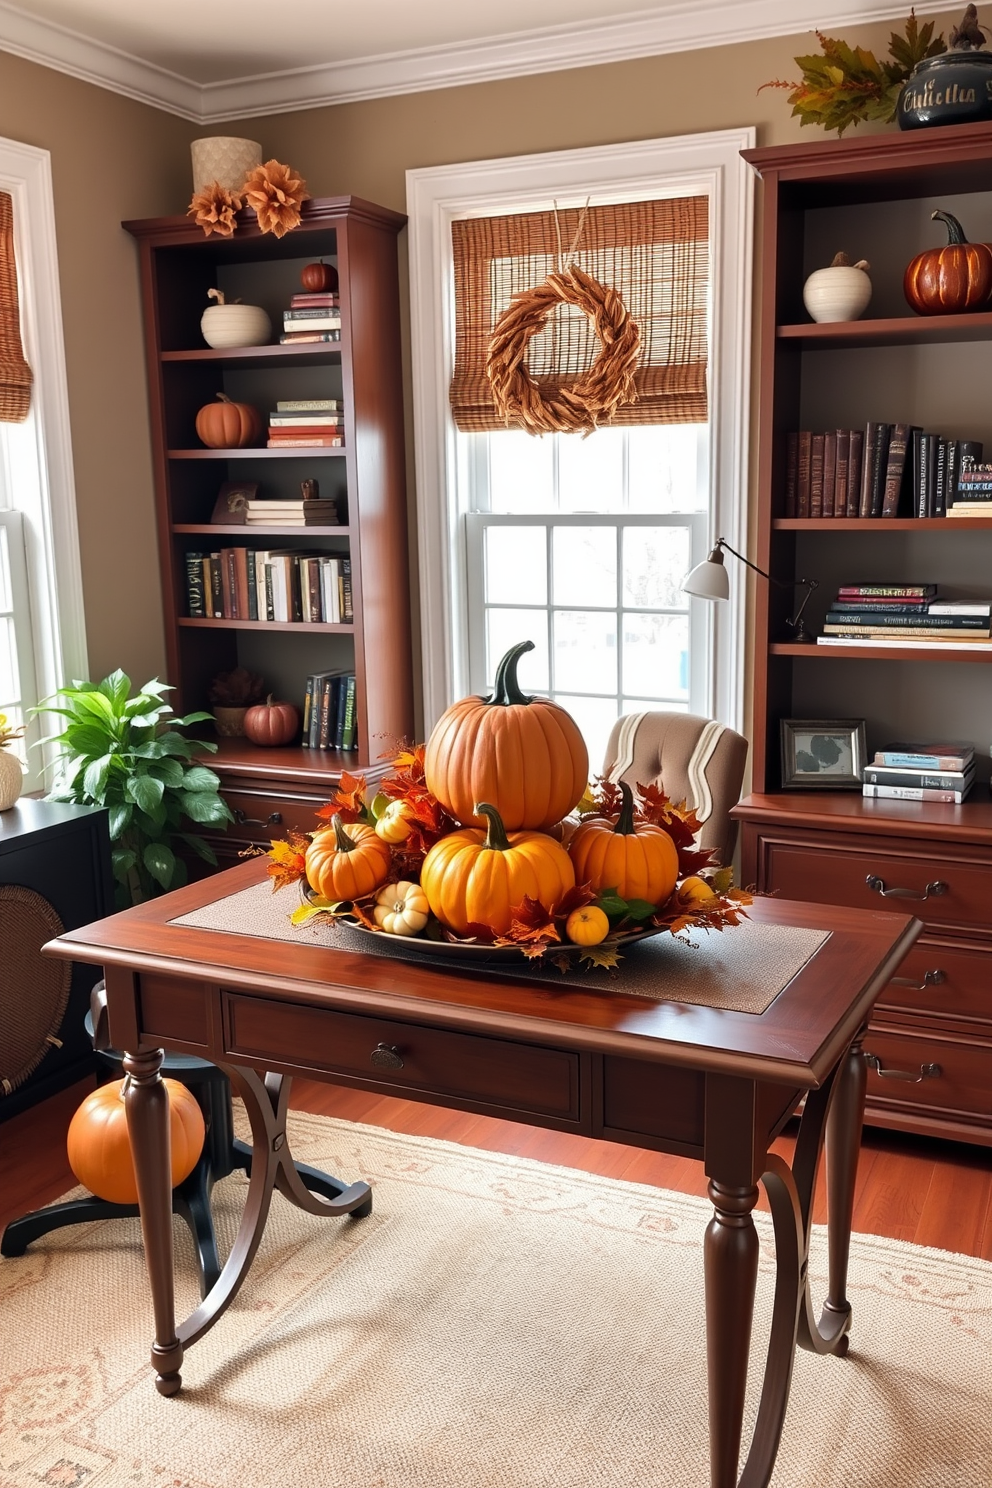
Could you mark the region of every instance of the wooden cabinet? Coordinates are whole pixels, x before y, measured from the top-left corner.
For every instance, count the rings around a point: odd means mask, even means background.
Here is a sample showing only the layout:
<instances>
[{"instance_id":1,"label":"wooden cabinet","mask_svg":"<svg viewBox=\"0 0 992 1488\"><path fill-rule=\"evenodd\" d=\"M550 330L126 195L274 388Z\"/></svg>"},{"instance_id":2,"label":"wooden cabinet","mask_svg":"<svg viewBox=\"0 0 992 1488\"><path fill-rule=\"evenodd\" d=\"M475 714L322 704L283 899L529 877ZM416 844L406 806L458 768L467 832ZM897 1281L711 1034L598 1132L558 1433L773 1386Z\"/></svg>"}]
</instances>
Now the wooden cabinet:
<instances>
[{"instance_id":1,"label":"wooden cabinet","mask_svg":"<svg viewBox=\"0 0 992 1488\"><path fill-rule=\"evenodd\" d=\"M989 799L989 745L992 740L992 646L965 654L936 648L826 647L794 643L787 624L796 590L758 581L755 588L752 755L754 793L740 805L743 881L785 897L914 913L927 925L925 934L878 1002L870 1036L869 1121L902 1129L992 1144L992 806ZM992 125L977 124L744 152L760 178L760 276L756 562L778 578L817 581L806 613L815 635L841 583L937 583L945 596L992 598L992 521L975 518L803 518L786 515L787 436L791 431L864 428L869 420L912 423L954 439L980 439L992 459L992 312L920 318L904 302L904 267L917 252L940 243L930 213L939 207L958 217L972 241L992 241ZM869 754L891 739L938 737L973 741L979 782L962 806L863 799L859 792L782 790L779 738L781 719L865 719ZM861 321L814 325L802 307L803 280L840 250L871 263L873 298Z\"/></svg>"},{"instance_id":2,"label":"wooden cabinet","mask_svg":"<svg viewBox=\"0 0 992 1488\"><path fill-rule=\"evenodd\" d=\"M206 238L185 216L124 223L140 245L168 672L179 713L206 706L212 676L240 664L263 676L271 692L301 706L308 674L334 670L355 672L357 749L343 753L300 746L264 750L241 740L221 740L216 764L239 821L222 850L227 858L248 840L267 842L271 826L313 825L313 807L323 802L342 769L373 773L390 740L413 736L413 714L398 287L397 236L406 218L352 197L308 201L299 227L281 240L260 233L251 213L244 213L231 239ZM354 614L353 623L313 624L192 618L187 611L186 554L236 547L282 549L350 559ZM268 311L276 339L304 264L320 258L335 265L340 278L341 342L210 349L203 342L199 324L210 287ZM193 428L197 410L220 392L267 415L278 400L336 397L344 404L344 447L304 449L207 449ZM298 496L306 479L317 479L320 495L335 498L339 524L308 528L227 526L210 523L218 488L226 481L257 482L259 497Z\"/></svg>"}]
</instances>

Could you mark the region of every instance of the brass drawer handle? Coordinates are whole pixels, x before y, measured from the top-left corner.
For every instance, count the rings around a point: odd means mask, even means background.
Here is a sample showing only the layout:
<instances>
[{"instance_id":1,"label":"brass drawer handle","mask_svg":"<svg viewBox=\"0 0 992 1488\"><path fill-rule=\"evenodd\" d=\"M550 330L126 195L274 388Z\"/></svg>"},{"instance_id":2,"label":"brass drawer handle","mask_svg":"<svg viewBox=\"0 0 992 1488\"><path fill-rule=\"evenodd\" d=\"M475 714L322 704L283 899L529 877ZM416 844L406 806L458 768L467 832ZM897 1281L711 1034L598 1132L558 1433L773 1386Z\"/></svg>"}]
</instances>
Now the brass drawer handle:
<instances>
[{"instance_id":1,"label":"brass drawer handle","mask_svg":"<svg viewBox=\"0 0 992 1488\"><path fill-rule=\"evenodd\" d=\"M233 808L234 822L239 825L257 825L262 826L279 825L283 822L282 814L277 811L270 813L267 819L253 818L248 817L240 808Z\"/></svg>"},{"instance_id":2,"label":"brass drawer handle","mask_svg":"<svg viewBox=\"0 0 992 1488\"><path fill-rule=\"evenodd\" d=\"M869 874L866 879L866 887L884 897L893 897L911 900L923 901L932 896L936 897L942 895L948 891L948 885L943 881L939 880L928 883L922 893L914 890L900 887L886 888L884 880L877 876Z\"/></svg>"},{"instance_id":3,"label":"brass drawer handle","mask_svg":"<svg viewBox=\"0 0 992 1488\"><path fill-rule=\"evenodd\" d=\"M921 1083L928 1078L939 1078L942 1074L942 1067L936 1063L931 1063L920 1066L920 1071L917 1075L910 1071L883 1068L880 1057L866 1051L864 1055L865 1060L881 1078L893 1079L911 1083Z\"/></svg>"},{"instance_id":4,"label":"brass drawer handle","mask_svg":"<svg viewBox=\"0 0 992 1488\"><path fill-rule=\"evenodd\" d=\"M371 1053L370 1058L372 1064L376 1067L397 1070L404 1068L404 1062L397 1048L381 1041Z\"/></svg>"},{"instance_id":5,"label":"brass drawer handle","mask_svg":"<svg viewBox=\"0 0 992 1488\"><path fill-rule=\"evenodd\" d=\"M918 991L924 991L928 986L940 985L947 979L944 971L938 968L924 972L922 980L915 982L912 978L896 977L890 978L890 985L907 988Z\"/></svg>"}]
</instances>

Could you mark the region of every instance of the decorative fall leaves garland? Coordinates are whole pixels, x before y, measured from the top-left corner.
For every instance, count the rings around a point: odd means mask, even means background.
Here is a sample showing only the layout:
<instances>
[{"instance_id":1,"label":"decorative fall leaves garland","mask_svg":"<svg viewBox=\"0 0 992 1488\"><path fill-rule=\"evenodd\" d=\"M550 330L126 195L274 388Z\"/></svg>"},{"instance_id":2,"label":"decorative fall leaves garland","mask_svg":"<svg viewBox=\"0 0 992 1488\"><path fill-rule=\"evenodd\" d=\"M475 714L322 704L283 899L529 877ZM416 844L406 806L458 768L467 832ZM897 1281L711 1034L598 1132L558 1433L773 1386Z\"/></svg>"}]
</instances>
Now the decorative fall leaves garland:
<instances>
[{"instance_id":1,"label":"decorative fall leaves garland","mask_svg":"<svg viewBox=\"0 0 992 1488\"><path fill-rule=\"evenodd\" d=\"M187 212L208 237L212 232L229 238L237 227L236 214L245 205L255 211L260 231L280 238L299 225L301 218L300 207L309 197L304 180L296 175L290 167L272 159L250 171L239 192L233 192L215 181L194 194Z\"/></svg>"}]
</instances>

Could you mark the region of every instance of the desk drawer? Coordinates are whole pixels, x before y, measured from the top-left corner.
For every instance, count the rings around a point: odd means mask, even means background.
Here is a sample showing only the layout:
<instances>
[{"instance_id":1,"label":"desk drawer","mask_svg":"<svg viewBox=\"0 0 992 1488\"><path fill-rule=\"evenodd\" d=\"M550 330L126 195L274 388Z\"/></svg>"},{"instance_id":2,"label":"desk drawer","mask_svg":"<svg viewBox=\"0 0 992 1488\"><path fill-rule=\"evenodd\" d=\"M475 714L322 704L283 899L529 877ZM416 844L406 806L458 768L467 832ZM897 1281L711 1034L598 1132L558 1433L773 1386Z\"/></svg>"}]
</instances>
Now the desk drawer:
<instances>
[{"instance_id":1,"label":"desk drawer","mask_svg":"<svg viewBox=\"0 0 992 1488\"><path fill-rule=\"evenodd\" d=\"M258 843L266 847L273 838L283 838L290 830L311 831L319 824L316 813L325 800L310 797L302 798L285 793L262 793L249 790L233 790L225 788L222 793L236 820L228 826L226 837L243 842Z\"/></svg>"},{"instance_id":2,"label":"desk drawer","mask_svg":"<svg viewBox=\"0 0 992 1488\"><path fill-rule=\"evenodd\" d=\"M234 994L226 997L227 1048L233 1057L251 1061L280 1063L359 1081L364 1085L474 1102L511 1111L576 1121L579 1117L579 1055L570 1052L313 1007L305 1007Z\"/></svg>"},{"instance_id":3,"label":"desk drawer","mask_svg":"<svg viewBox=\"0 0 992 1488\"><path fill-rule=\"evenodd\" d=\"M902 1018L923 1016L936 1020L988 1024L987 1036L992 1038L992 948L944 944L938 941L920 941L910 951L899 967L895 977L884 988L876 1005L876 1012Z\"/></svg>"},{"instance_id":4,"label":"desk drawer","mask_svg":"<svg viewBox=\"0 0 992 1488\"><path fill-rule=\"evenodd\" d=\"M932 1116L976 1118L992 1124L992 1045L938 1038L872 1025L865 1039L865 1052L874 1058L869 1065L867 1094L870 1105L880 1109L911 1110L916 1119ZM877 1060L884 1074L872 1065Z\"/></svg>"}]
</instances>

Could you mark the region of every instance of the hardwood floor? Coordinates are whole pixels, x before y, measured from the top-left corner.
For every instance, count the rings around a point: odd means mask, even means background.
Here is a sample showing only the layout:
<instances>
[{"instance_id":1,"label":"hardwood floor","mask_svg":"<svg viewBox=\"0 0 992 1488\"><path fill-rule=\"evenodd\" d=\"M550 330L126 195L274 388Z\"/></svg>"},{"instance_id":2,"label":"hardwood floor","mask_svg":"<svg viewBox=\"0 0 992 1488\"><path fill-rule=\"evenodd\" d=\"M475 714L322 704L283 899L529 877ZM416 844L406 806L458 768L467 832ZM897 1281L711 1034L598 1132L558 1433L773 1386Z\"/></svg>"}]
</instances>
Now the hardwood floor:
<instances>
[{"instance_id":1,"label":"hardwood floor","mask_svg":"<svg viewBox=\"0 0 992 1488\"><path fill-rule=\"evenodd\" d=\"M853 1226L860 1231L992 1260L992 1153L990 1149L938 1142L867 1128L864 1137ZM703 1196L706 1183L699 1163L686 1159L302 1079L295 1082L293 1105L297 1109L553 1163L616 1178ZM71 1115L90 1086L83 1083L0 1125L0 1229L11 1219L54 1200L75 1183L65 1156L65 1135ZM784 1154L792 1147L787 1135L779 1143Z\"/></svg>"}]
</instances>

